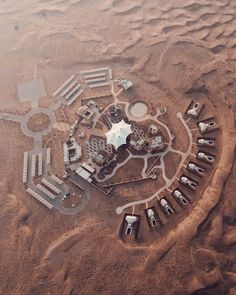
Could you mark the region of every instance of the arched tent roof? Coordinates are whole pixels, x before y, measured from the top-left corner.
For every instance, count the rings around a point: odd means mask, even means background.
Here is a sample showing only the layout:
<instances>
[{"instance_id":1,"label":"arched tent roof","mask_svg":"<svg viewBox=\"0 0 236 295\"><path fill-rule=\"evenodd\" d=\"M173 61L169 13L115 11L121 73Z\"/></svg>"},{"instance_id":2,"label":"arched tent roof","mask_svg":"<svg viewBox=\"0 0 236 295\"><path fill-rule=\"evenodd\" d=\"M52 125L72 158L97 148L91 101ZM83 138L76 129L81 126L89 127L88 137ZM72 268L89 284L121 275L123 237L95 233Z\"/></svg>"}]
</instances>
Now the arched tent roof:
<instances>
[{"instance_id":1,"label":"arched tent roof","mask_svg":"<svg viewBox=\"0 0 236 295\"><path fill-rule=\"evenodd\" d=\"M113 123L111 129L105 134L107 139L107 144L112 144L116 149L120 146L127 143L126 142L127 136L132 133L131 126L132 125L128 124L122 119L121 121L117 123Z\"/></svg>"}]
</instances>

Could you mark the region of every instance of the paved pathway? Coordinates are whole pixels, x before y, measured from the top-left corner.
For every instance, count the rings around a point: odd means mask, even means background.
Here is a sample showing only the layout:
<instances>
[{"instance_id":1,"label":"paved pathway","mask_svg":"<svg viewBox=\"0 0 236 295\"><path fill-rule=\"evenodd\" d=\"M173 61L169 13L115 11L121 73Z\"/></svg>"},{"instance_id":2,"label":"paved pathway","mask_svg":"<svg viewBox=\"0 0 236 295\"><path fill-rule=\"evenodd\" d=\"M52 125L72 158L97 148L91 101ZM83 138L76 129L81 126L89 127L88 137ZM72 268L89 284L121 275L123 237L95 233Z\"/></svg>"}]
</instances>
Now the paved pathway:
<instances>
[{"instance_id":1,"label":"paved pathway","mask_svg":"<svg viewBox=\"0 0 236 295\"><path fill-rule=\"evenodd\" d=\"M18 115L7 113L1 113L0 111L0 119L15 122L20 124L21 130L26 136L34 138L34 143L35 143L34 147L37 152L42 146L42 136L43 136L49 133L53 128L53 126L56 120L54 112L53 112L49 109L40 107L36 107L34 108L33 108L28 112L24 115ZM34 115L39 114L37 113L42 113L46 114L49 118L50 121L48 126L44 130L37 132L35 132L28 128L28 122L30 118Z\"/></svg>"},{"instance_id":2,"label":"paved pathway","mask_svg":"<svg viewBox=\"0 0 236 295\"><path fill-rule=\"evenodd\" d=\"M125 114L129 120L134 120L137 122L141 122L145 120L152 120L154 121L165 129L168 135L169 140L167 149L164 152L155 154L149 154L141 156L137 155L132 155L129 151L129 156L121 163L117 165L111 174L107 176L102 180L95 177L98 182L103 182L109 179L114 176L118 169L125 165L130 159L140 158L144 160L144 166L141 172L143 179L149 176L155 168L161 168L163 178L165 182L164 186L151 196L145 199L128 203L125 205L117 208L115 213L119 214L123 213L124 209L145 203L147 205L153 198L158 198L160 193L169 188L174 182L183 164L187 158L191 151L193 143L191 131L187 124L190 119L187 119L187 122L183 120L183 116L181 113L177 113L177 116L180 120L184 126L188 134L189 140L189 144L188 151L184 152L172 148L172 141L174 137L171 132L168 126L161 122L158 118L166 112L162 113L158 108L155 116L147 115L141 118L135 118L130 114L129 110L130 102L120 101L117 96L121 93L122 89L115 93L114 85L114 81L112 81L111 86L111 90L114 101L106 107L103 111L100 116L108 110L111 105L116 104L121 104L125 105ZM177 153L181 155L181 161L177 170L175 174L171 179L167 178L165 170L164 157L169 152ZM160 155L160 160L161 164L153 166L151 170L146 173L147 165L147 161L149 157L158 156L156 155Z\"/></svg>"},{"instance_id":3,"label":"paved pathway","mask_svg":"<svg viewBox=\"0 0 236 295\"><path fill-rule=\"evenodd\" d=\"M139 119L133 118L128 109L130 105L129 102L121 101L118 99L118 95L124 90L122 89L121 89L117 92L115 92L114 85L114 81L112 81L111 84L111 92L114 99L112 103L110 104L103 110L98 118L99 119L110 107L111 106L115 104L121 104L125 105L125 113L128 119L130 120L134 120L138 122L141 122L145 120L152 120L154 121L163 127L167 132L169 139L167 151L165 152L153 154L149 153L145 155L134 155L132 154L127 150L129 152L129 156L121 163L117 164L112 173L108 175L103 179L102 180L95 176L95 178L99 183L106 181L114 176L118 169L125 165L129 160L134 159L143 159L144 161L144 166L141 172L142 177L144 178L148 177L153 169L147 174L145 171L146 171L148 158L155 156L164 154L164 155L168 152L172 142L173 136L170 131L168 127L165 124L158 120L158 117L162 115L159 110L158 108L157 111L157 115L153 116L147 115Z\"/></svg>"},{"instance_id":4,"label":"paved pathway","mask_svg":"<svg viewBox=\"0 0 236 295\"><path fill-rule=\"evenodd\" d=\"M193 142L191 130L189 128L186 122L185 122L181 113L177 113L177 117L180 119L186 130L188 134L189 138L189 146L186 152L184 153L181 152L182 159L178 167L174 176L170 179L167 178L165 173L165 169L164 160L163 162L164 155L161 156L161 165L163 179L165 180L166 184L162 187L156 192L151 196L145 199L128 203L123 206L119 207L116 209L116 213L119 214L123 213L124 209L126 209L130 207L134 207L136 205L146 204L155 198L158 198L160 193L167 189L173 184L176 179L176 177L180 171L182 167L182 166L189 155L191 151L192 147L192 140ZM168 149L174 152L180 152L173 149Z\"/></svg>"},{"instance_id":5,"label":"paved pathway","mask_svg":"<svg viewBox=\"0 0 236 295\"><path fill-rule=\"evenodd\" d=\"M29 152L28 175L27 187L28 187L38 192L38 190L31 175L32 155L34 154L43 153L43 173L42 177L48 179L50 182L51 180L48 175L48 166L46 163L46 148L42 148L42 138L52 130L55 122L56 122L56 117L54 112L62 105L64 99L58 99L50 108L39 107L38 101L36 98L31 105L31 110L24 115L17 115L9 113L4 112L0 112L0 120L12 121L20 124L20 127L23 134L34 139L34 148ZM80 204L73 208L65 208L62 204L62 199L65 193L69 191L69 188L64 184L61 186L55 184L61 191L57 198L53 200L49 199L46 195L46 199L55 206L54 207L62 213L68 215L74 214L79 212L84 209L90 197L90 188L88 183L82 180L81 181L81 187L83 187L85 191L84 197L80 199ZM28 122L31 117L39 113L43 113L48 116L50 121L48 126L44 130L37 132L32 131L28 127Z\"/></svg>"},{"instance_id":6,"label":"paved pathway","mask_svg":"<svg viewBox=\"0 0 236 295\"><path fill-rule=\"evenodd\" d=\"M192 148L192 134L187 124L184 120L181 113L177 113L177 116L181 121L188 133L189 139L189 148L185 153L178 150L173 149L172 146L173 135L167 125L166 125L158 119L162 114L158 108L156 116L146 115L141 118L134 118L129 111L129 102L121 101L118 99L118 95L124 90L119 88L119 91L115 92L115 83L113 79L111 82L111 92L114 100L97 116L94 126L100 118L109 108L112 104L121 104L125 105L125 114L129 120L134 120L137 122L141 122L145 120L152 120L154 121L165 129L168 135L168 144L167 148L164 152L155 154L147 154L142 156L138 155L134 155L129 152L129 156L121 163L118 164L110 175L106 176L105 179L101 180L95 177L98 182L103 182L113 177L119 168L125 165L129 160L140 158L144 160L144 165L141 174L144 179L148 177L156 167L161 168L163 178L165 181L165 185L154 194L146 199L129 203L116 209L117 214L121 214L124 209L145 203L146 204L154 198L158 198L159 194L170 187L175 180L175 179L187 157L190 153ZM48 178L48 168L45 162L45 150L42 146L42 137L50 132L53 128L56 118L54 113L63 103L63 98L56 101L51 107L47 108L39 107L38 101L31 105L31 110L24 115L18 115L0 112L0 120L6 120L19 123L21 127L21 131L27 136L34 138L34 149L30 151L30 155L41 152L44 154L44 166L43 177ZM181 155L182 159L176 172L172 179L168 179L165 172L164 156L171 151ZM87 197L82 205L74 208L66 208L62 206L61 201L63 194L67 187L61 186L62 192L60 197L54 200L53 204L58 210L64 214L73 214L82 210L88 200L90 192L89 184L84 182L83 186L85 189ZM29 129L27 124L30 118L37 113L43 113L49 116L50 122L48 127L41 131L35 132ZM155 165L150 171L146 172L148 164L148 158L158 155L160 155L160 165ZM35 190L36 188L30 175L27 186ZM29 167L31 167L31 156L29 162Z\"/></svg>"}]
</instances>

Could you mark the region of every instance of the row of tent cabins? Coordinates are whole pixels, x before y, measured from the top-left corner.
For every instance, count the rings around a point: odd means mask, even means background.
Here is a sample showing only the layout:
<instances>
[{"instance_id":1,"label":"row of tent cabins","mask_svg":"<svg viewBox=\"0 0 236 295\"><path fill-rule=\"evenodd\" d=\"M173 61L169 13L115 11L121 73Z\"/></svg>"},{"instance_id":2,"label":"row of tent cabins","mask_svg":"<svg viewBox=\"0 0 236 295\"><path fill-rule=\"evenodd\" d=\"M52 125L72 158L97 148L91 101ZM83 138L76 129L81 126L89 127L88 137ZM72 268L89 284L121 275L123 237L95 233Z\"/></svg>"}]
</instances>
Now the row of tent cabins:
<instances>
[{"instance_id":1,"label":"row of tent cabins","mask_svg":"<svg viewBox=\"0 0 236 295\"><path fill-rule=\"evenodd\" d=\"M216 139L209 137L198 137L197 142L197 146L200 148L196 156L196 160L209 164L213 164L216 156L211 153L202 150L202 148L216 148ZM134 233L135 240L138 236L138 232L140 225L140 216L131 214L125 214L123 220L120 230L120 236L122 239L127 235L131 235ZM144 210L147 221L151 229L157 229L162 223L160 218L156 210L155 205ZM196 122L202 135L218 129L218 127L214 117L212 117L207 119ZM193 161L190 161L186 167L189 172L196 176L201 177L207 172L207 168L206 168L200 164ZM179 180L179 184L194 192L199 184L200 183L193 178L187 175L183 174ZM183 207L187 206L189 202L190 197L185 194L182 189L177 187L171 194L176 201ZM197 119L204 108L204 106L199 103L192 101L187 110L186 114ZM174 215L175 211L172 206L169 202L166 197L162 197L158 202L163 212L168 216Z\"/></svg>"},{"instance_id":2,"label":"row of tent cabins","mask_svg":"<svg viewBox=\"0 0 236 295\"><path fill-rule=\"evenodd\" d=\"M202 135L216 130L219 128L216 121L214 117L210 117L199 121L197 123L199 129ZM186 115L195 119L198 119L202 112L205 107L205 105L199 102L192 100L189 105L186 111L185 112Z\"/></svg>"}]
</instances>

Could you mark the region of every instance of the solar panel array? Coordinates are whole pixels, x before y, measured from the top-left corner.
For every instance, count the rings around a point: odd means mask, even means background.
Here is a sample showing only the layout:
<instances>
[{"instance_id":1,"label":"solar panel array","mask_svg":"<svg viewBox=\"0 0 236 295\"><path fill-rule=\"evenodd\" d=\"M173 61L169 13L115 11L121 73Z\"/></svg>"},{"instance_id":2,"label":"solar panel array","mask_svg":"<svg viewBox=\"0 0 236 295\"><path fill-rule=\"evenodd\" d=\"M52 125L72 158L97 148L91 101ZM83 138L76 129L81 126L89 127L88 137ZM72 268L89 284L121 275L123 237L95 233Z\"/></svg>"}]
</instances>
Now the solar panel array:
<instances>
[{"instance_id":1,"label":"solar panel array","mask_svg":"<svg viewBox=\"0 0 236 295\"><path fill-rule=\"evenodd\" d=\"M54 192L57 194L60 194L60 190L50 182L47 180L43 178L42 181L43 184L49 188Z\"/></svg>"},{"instance_id":2,"label":"solar panel array","mask_svg":"<svg viewBox=\"0 0 236 295\"><path fill-rule=\"evenodd\" d=\"M81 71L80 73L83 77L84 78L84 82L88 85L89 88L93 88L105 86L110 85L110 81L112 78L112 72L110 68L106 67L104 68L99 68L85 71Z\"/></svg>"},{"instance_id":3,"label":"solar panel array","mask_svg":"<svg viewBox=\"0 0 236 295\"><path fill-rule=\"evenodd\" d=\"M76 87L75 87L64 97L67 99L69 99L73 94L74 93L78 90L79 90L79 89L81 86L81 84L77 84Z\"/></svg>"},{"instance_id":4,"label":"solar panel array","mask_svg":"<svg viewBox=\"0 0 236 295\"><path fill-rule=\"evenodd\" d=\"M48 148L46 150L46 164L49 165L51 164L51 150L52 149Z\"/></svg>"},{"instance_id":5,"label":"solar panel array","mask_svg":"<svg viewBox=\"0 0 236 295\"><path fill-rule=\"evenodd\" d=\"M63 181L56 176L55 175L51 175L51 179L58 183L60 185L64 184L63 183Z\"/></svg>"},{"instance_id":6,"label":"solar panel array","mask_svg":"<svg viewBox=\"0 0 236 295\"><path fill-rule=\"evenodd\" d=\"M100 77L104 77L107 75L103 72L101 73L97 73L85 75L84 76L85 81L87 79L92 79Z\"/></svg>"},{"instance_id":7,"label":"solar panel array","mask_svg":"<svg viewBox=\"0 0 236 295\"><path fill-rule=\"evenodd\" d=\"M91 79L92 78L89 79L85 79L85 83L94 83L106 81L106 77L99 77L95 78Z\"/></svg>"},{"instance_id":8,"label":"solar panel array","mask_svg":"<svg viewBox=\"0 0 236 295\"><path fill-rule=\"evenodd\" d=\"M72 82L72 80L76 77L73 75L65 81L53 94L54 97L58 95L64 88L66 88L67 85Z\"/></svg>"},{"instance_id":9,"label":"solar panel array","mask_svg":"<svg viewBox=\"0 0 236 295\"><path fill-rule=\"evenodd\" d=\"M65 81L53 94L54 97L59 95L64 98L65 98L66 102L67 105L71 105L83 92L83 89L81 88L81 84L77 83L79 82L75 80L75 76L73 75Z\"/></svg>"},{"instance_id":10,"label":"solar panel array","mask_svg":"<svg viewBox=\"0 0 236 295\"><path fill-rule=\"evenodd\" d=\"M109 67L109 79L112 80L112 71Z\"/></svg>"},{"instance_id":11,"label":"solar panel array","mask_svg":"<svg viewBox=\"0 0 236 295\"><path fill-rule=\"evenodd\" d=\"M110 85L110 82L104 82L102 83L97 83L91 84L90 83L89 88L94 88L106 86Z\"/></svg>"},{"instance_id":12,"label":"solar panel array","mask_svg":"<svg viewBox=\"0 0 236 295\"><path fill-rule=\"evenodd\" d=\"M55 195L48 190L43 186L41 184L37 184L37 188L41 191L47 196L54 200L56 197Z\"/></svg>"},{"instance_id":13,"label":"solar panel array","mask_svg":"<svg viewBox=\"0 0 236 295\"><path fill-rule=\"evenodd\" d=\"M31 161L31 176L32 178L36 176L36 155L34 154L32 154Z\"/></svg>"},{"instance_id":14,"label":"solar panel array","mask_svg":"<svg viewBox=\"0 0 236 295\"><path fill-rule=\"evenodd\" d=\"M67 94L68 93L70 93L73 88L74 88L77 84L78 86L77 81L73 81L72 83L68 85L68 86L61 94L61 96L65 97Z\"/></svg>"},{"instance_id":15,"label":"solar panel array","mask_svg":"<svg viewBox=\"0 0 236 295\"><path fill-rule=\"evenodd\" d=\"M41 176L42 175L43 165L43 157L42 153L39 153L38 156L38 176Z\"/></svg>"},{"instance_id":16,"label":"solar panel array","mask_svg":"<svg viewBox=\"0 0 236 295\"><path fill-rule=\"evenodd\" d=\"M72 97L71 98L67 103L68 107L69 106L78 98L79 98L79 96L83 93L83 89L81 89Z\"/></svg>"},{"instance_id":17,"label":"solar panel array","mask_svg":"<svg viewBox=\"0 0 236 295\"><path fill-rule=\"evenodd\" d=\"M22 182L25 183L27 182L28 170L28 152L24 152L23 167L23 177Z\"/></svg>"},{"instance_id":18,"label":"solar panel array","mask_svg":"<svg viewBox=\"0 0 236 295\"><path fill-rule=\"evenodd\" d=\"M44 205L51 210L53 207L54 206L42 197L36 192L33 190L29 188L27 190L28 193Z\"/></svg>"}]
</instances>

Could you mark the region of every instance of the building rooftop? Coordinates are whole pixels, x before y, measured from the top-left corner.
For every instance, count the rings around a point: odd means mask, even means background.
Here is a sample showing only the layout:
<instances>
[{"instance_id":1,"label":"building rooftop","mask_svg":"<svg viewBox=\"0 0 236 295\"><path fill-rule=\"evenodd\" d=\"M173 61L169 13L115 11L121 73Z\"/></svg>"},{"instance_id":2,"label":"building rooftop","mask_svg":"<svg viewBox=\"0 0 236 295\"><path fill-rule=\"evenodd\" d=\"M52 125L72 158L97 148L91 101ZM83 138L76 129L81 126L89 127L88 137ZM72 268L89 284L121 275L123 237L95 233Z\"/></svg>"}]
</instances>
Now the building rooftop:
<instances>
[{"instance_id":1,"label":"building rooftop","mask_svg":"<svg viewBox=\"0 0 236 295\"><path fill-rule=\"evenodd\" d=\"M113 123L111 129L105 134L107 138L107 143L113 145L116 149L120 146L127 143L126 142L127 136L132 133L131 126L132 125L128 124L122 119L119 123Z\"/></svg>"}]
</instances>

